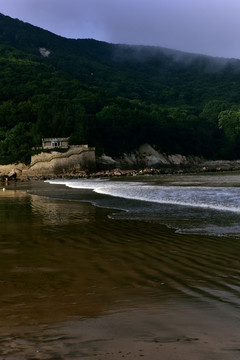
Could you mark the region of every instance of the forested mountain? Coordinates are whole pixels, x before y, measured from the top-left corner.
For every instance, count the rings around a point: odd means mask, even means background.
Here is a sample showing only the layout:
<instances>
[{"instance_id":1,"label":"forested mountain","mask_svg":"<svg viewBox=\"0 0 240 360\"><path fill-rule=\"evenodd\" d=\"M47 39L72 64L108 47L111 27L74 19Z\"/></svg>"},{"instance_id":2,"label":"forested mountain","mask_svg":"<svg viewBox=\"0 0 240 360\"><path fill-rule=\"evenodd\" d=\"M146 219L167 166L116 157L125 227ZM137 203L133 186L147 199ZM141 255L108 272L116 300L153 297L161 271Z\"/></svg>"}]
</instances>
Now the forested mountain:
<instances>
[{"instance_id":1,"label":"forested mountain","mask_svg":"<svg viewBox=\"0 0 240 360\"><path fill-rule=\"evenodd\" d=\"M157 47L118 45L98 41L91 39L67 39L26 23L0 14L0 163L20 161L29 161L33 146L40 146L42 137L69 136L72 144L86 143L96 147L98 153L104 152L110 155L115 155L130 151L147 142L163 152L202 155L208 158L240 158L240 60L230 60L186 53Z\"/></svg>"}]
</instances>

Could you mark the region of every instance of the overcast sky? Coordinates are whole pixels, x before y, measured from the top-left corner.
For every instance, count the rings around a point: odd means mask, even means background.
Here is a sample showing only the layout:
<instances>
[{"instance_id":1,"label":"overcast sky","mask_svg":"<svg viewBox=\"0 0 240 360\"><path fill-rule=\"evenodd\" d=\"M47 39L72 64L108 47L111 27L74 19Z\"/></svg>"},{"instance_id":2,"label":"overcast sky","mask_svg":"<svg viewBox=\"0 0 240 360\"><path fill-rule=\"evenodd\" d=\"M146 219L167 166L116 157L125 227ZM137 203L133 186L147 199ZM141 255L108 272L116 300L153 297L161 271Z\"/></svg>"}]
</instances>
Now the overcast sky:
<instances>
[{"instance_id":1,"label":"overcast sky","mask_svg":"<svg viewBox=\"0 0 240 360\"><path fill-rule=\"evenodd\" d=\"M59 35L70 38L92 38L109 42L116 43L150 45L156 45L191 52L223 57L231 57L240 58L240 0L0 0L0 12L4 14L24 21L51 31Z\"/></svg>"}]
</instances>

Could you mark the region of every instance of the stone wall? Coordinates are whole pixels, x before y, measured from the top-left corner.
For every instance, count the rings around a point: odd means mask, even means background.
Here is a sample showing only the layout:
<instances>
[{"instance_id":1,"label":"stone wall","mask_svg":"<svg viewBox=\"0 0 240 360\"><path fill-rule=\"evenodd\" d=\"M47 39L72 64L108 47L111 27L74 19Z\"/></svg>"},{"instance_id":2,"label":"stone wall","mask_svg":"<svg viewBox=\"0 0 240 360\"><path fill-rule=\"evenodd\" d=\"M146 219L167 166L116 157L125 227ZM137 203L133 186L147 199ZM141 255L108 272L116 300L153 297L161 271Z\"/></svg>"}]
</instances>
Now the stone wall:
<instances>
[{"instance_id":1,"label":"stone wall","mask_svg":"<svg viewBox=\"0 0 240 360\"><path fill-rule=\"evenodd\" d=\"M76 173L80 171L88 171L92 172L96 170L95 148L90 148L86 145L81 146L71 146L68 151L63 153L54 151L50 152L51 153L42 152L38 155L32 156L30 165L18 164L0 165L0 177L6 176L10 177L15 175L19 178L31 177L40 176L45 176L60 175L70 173Z\"/></svg>"},{"instance_id":2,"label":"stone wall","mask_svg":"<svg viewBox=\"0 0 240 360\"><path fill-rule=\"evenodd\" d=\"M86 145L81 146L71 146L69 150L63 153L54 151L47 153L43 152L39 154L32 157L30 166L27 169L23 170L23 175L29 176L34 175L55 175L79 171L84 170L94 171L96 167L95 152L95 148L90 148Z\"/></svg>"}]
</instances>

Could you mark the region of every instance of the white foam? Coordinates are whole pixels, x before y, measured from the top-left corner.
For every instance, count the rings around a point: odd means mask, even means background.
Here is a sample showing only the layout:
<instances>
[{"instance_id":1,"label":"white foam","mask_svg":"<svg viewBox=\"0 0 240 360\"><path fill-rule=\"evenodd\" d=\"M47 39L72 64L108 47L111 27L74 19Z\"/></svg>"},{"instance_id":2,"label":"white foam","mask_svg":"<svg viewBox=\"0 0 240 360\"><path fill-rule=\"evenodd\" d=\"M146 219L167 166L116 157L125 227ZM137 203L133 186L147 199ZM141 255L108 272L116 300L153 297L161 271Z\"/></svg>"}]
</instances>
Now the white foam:
<instances>
[{"instance_id":1,"label":"white foam","mask_svg":"<svg viewBox=\"0 0 240 360\"><path fill-rule=\"evenodd\" d=\"M99 194L110 195L110 196L133 200L137 200L162 204L167 204L184 206L207 209L212 209L220 211L224 211L240 213L240 188L236 187L212 187L190 186L169 186L151 185L149 186L144 183L136 182L130 182L95 179L84 179L82 180L61 180L47 181L50 183L66 185L71 188L90 189Z\"/></svg>"}]
</instances>

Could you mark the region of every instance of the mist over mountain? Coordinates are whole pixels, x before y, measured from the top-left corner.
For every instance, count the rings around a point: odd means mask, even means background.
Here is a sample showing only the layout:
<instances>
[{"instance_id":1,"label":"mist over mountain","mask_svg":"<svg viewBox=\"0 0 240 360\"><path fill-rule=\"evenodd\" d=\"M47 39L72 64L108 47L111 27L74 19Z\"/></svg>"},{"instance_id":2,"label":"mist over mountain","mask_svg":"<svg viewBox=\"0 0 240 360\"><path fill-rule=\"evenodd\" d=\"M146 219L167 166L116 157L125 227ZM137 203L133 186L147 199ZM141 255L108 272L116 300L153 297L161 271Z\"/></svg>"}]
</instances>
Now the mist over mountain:
<instances>
[{"instance_id":1,"label":"mist over mountain","mask_svg":"<svg viewBox=\"0 0 240 360\"><path fill-rule=\"evenodd\" d=\"M44 49L50 53L45 59L45 63L53 65L57 70L61 70L73 77L92 85L101 86L112 91L117 95L125 96L135 99L136 95L141 100L151 102L159 101L159 94L165 86L171 86L176 93L175 102L180 94L180 82L190 87L192 80L200 81L203 85L207 81L214 82L214 86L218 87L219 96L221 96L220 84L216 84L216 76L223 77L223 80L233 81L240 72L240 60L219 58L214 58L209 56L185 53L180 51L158 47L148 46L136 46L111 44L91 39L80 39L76 40L63 38L52 33L29 24L0 15L0 38L1 44L9 45L30 55L43 56L40 49ZM140 87L144 87L145 91L136 91L136 80ZM127 87L123 84L128 76ZM199 91L195 94L199 102ZM147 94L148 90L152 91L151 95ZM111 82L115 82L114 90ZM224 76L227 71L227 80Z\"/></svg>"},{"instance_id":2,"label":"mist over mountain","mask_svg":"<svg viewBox=\"0 0 240 360\"><path fill-rule=\"evenodd\" d=\"M240 88L240 61L235 59L216 58L152 46L135 46L120 44L112 44L91 39L67 39L19 20L0 14L0 162L5 163L9 161L28 160L32 152L32 147L40 145L41 137L54 136L69 136L72 144L86 142L96 147L99 153L104 152L112 155L130 151L147 142L166 153L178 152L183 154L202 155L209 158L237 158L240 154L239 144L240 134L239 98Z\"/></svg>"}]
</instances>

